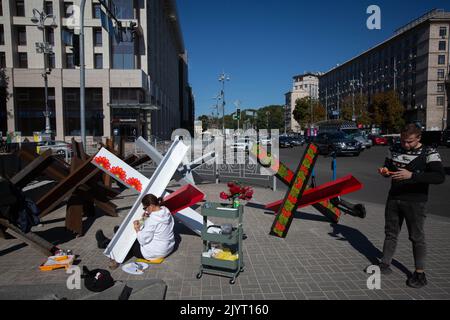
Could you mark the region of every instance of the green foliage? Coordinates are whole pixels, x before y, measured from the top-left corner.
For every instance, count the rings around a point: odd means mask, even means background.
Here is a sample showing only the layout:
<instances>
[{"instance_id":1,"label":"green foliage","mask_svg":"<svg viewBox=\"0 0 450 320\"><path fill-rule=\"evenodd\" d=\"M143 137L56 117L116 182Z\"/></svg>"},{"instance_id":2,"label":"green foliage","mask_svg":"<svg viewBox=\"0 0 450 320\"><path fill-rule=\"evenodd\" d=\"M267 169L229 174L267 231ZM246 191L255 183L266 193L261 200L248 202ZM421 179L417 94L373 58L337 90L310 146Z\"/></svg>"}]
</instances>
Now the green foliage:
<instances>
[{"instance_id":1,"label":"green foliage","mask_svg":"<svg viewBox=\"0 0 450 320\"><path fill-rule=\"evenodd\" d=\"M293 117L302 127L306 127L313 123L325 120L326 114L325 107L317 100L312 99L309 97L304 97L306 98L297 99L295 108L293 112ZM311 115L311 110L313 111Z\"/></svg>"},{"instance_id":2,"label":"green foliage","mask_svg":"<svg viewBox=\"0 0 450 320\"><path fill-rule=\"evenodd\" d=\"M396 132L400 132L405 123L404 119L404 115L405 109L400 100L398 94L392 90L387 92L375 94L371 105L370 110L374 124L378 125L388 133Z\"/></svg>"},{"instance_id":3,"label":"green foliage","mask_svg":"<svg viewBox=\"0 0 450 320\"><path fill-rule=\"evenodd\" d=\"M208 128L210 124L210 119L209 117L205 115L202 115L197 118L199 119L197 120L202 121L202 127L203 131L206 131Z\"/></svg>"},{"instance_id":4,"label":"green foliage","mask_svg":"<svg viewBox=\"0 0 450 320\"><path fill-rule=\"evenodd\" d=\"M278 105L270 105L257 110L257 129L275 129L284 130L284 106Z\"/></svg>"},{"instance_id":5,"label":"green foliage","mask_svg":"<svg viewBox=\"0 0 450 320\"><path fill-rule=\"evenodd\" d=\"M373 123L373 122L368 111L367 101L367 97L363 95L357 94L354 98L354 107L356 123L365 125L369 125ZM342 103L341 112L341 117L345 120L352 121L353 115L353 101L352 96L347 96Z\"/></svg>"}]
</instances>

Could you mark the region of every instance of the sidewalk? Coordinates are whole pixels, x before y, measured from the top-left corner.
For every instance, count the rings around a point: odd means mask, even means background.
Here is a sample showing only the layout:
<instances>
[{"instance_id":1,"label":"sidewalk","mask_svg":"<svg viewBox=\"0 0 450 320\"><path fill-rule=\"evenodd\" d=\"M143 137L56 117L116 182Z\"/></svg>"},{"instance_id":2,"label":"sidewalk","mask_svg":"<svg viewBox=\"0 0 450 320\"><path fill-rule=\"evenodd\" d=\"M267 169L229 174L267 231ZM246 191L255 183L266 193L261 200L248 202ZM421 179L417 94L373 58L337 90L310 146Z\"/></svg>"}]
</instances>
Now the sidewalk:
<instances>
[{"instance_id":1,"label":"sidewalk","mask_svg":"<svg viewBox=\"0 0 450 320\"><path fill-rule=\"evenodd\" d=\"M235 285L229 285L229 279L205 274L199 281L195 277L198 271L202 244L201 239L178 222L175 228L180 242L176 251L161 265L153 265L141 276L127 275L120 268L111 272L115 280L163 279L168 287L166 299L450 299L450 218L428 216L426 230L428 245L428 263L427 274L429 285L418 291L407 287L405 270L413 271L412 251L405 226L400 238L396 256L401 268L393 267L394 273L381 278L381 290L368 290L366 284L369 275L362 271L371 264L368 258L381 255L384 236L384 207L366 202L367 218L363 220L349 216L343 216L339 225L333 226L311 207L305 208L296 215L286 239L279 239L268 235L274 216L260 208L262 204L284 197L282 191L273 192L269 189L255 188L255 197L245 209L244 228L248 237L244 242L245 272L238 277ZM97 217L84 237L74 238L64 230L65 206L45 217L43 226L34 228L37 234L50 241L62 240L60 247L73 250L80 258L80 266L86 265L91 269L108 267L108 260L96 246L95 233L100 227L108 237L112 236L114 226L119 225L136 198L135 194L126 189L115 202L121 210L119 219L106 216ZM0 285L16 285L20 291L20 285L58 283L65 287L67 276L63 270L42 273L38 268L45 258L16 239L0 240ZM226 189L226 185L205 184L198 187L206 194L207 201L221 201L218 194Z\"/></svg>"}]
</instances>

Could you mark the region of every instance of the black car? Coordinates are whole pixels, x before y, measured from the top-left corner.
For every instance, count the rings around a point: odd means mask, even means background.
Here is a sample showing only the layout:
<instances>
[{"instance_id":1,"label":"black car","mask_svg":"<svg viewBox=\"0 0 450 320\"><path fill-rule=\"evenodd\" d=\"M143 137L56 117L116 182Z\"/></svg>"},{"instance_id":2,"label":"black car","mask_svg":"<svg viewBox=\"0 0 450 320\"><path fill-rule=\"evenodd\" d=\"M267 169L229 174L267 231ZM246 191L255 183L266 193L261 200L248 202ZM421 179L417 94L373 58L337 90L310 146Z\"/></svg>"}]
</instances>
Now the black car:
<instances>
[{"instance_id":1,"label":"black car","mask_svg":"<svg viewBox=\"0 0 450 320\"><path fill-rule=\"evenodd\" d=\"M287 137L287 138L291 145L295 147L296 146L302 146L304 143L305 142L301 139L295 137L289 136L291 137Z\"/></svg>"},{"instance_id":2,"label":"black car","mask_svg":"<svg viewBox=\"0 0 450 320\"><path fill-rule=\"evenodd\" d=\"M288 137L282 136L280 136L279 139L279 147L282 148L292 148L293 146L290 141Z\"/></svg>"},{"instance_id":3,"label":"black car","mask_svg":"<svg viewBox=\"0 0 450 320\"><path fill-rule=\"evenodd\" d=\"M329 155L334 152L336 152L336 155L350 155L359 156L362 150L362 144L348 136L344 133L340 131L337 132L329 133L321 133L314 139L314 143L318 146L319 150L319 154L325 155Z\"/></svg>"}]
</instances>

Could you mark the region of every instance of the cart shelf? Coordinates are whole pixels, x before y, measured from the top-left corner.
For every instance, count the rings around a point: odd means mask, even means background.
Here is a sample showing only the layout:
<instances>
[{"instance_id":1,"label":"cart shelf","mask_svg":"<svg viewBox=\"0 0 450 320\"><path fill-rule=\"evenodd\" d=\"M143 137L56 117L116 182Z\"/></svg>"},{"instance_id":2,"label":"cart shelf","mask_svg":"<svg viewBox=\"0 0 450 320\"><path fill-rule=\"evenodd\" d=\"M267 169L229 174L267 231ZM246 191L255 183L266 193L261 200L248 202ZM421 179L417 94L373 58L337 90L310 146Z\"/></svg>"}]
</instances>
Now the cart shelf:
<instances>
[{"instance_id":1,"label":"cart shelf","mask_svg":"<svg viewBox=\"0 0 450 320\"><path fill-rule=\"evenodd\" d=\"M223 276L231 278L230 283L234 284L238 275L244 270L244 266L242 249L243 237L243 228L242 224L243 220L243 206L239 206L238 208L234 208L217 203L213 203L207 202L202 206L201 211L203 218L203 227L201 236L203 243L203 252L201 258L201 266L196 278L200 279L204 273ZM211 247L211 243L216 243L232 246L238 255L238 259L233 261L227 260L223 260L205 256L204 254L208 252ZM207 226L208 217L217 217L232 220L238 220L238 224L232 228L231 234L212 233L208 232L210 228L220 229L220 226Z\"/></svg>"}]
</instances>

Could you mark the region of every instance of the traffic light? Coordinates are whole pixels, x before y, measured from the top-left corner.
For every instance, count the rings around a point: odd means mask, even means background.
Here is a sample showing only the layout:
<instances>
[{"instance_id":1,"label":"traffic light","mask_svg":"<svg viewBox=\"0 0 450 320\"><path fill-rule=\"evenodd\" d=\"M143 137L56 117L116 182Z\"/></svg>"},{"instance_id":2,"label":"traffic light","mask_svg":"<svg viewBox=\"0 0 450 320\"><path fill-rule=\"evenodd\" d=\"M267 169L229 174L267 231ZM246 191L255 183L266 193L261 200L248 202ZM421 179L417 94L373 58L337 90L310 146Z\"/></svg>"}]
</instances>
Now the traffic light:
<instances>
[{"instance_id":1,"label":"traffic light","mask_svg":"<svg viewBox=\"0 0 450 320\"><path fill-rule=\"evenodd\" d=\"M72 46L73 46L71 50L72 50L73 54L73 62L75 66L80 66L80 40L79 35L75 34L73 34Z\"/></svg>"},{"instance_id":2,"label":"traffic light","mask_svg":"<svg viewBox=\"0 0 450 320\"><path fill-rule=\"evenodd\" d=\"M237 109L236 114L237 120L240 120L241 118L241 109Z\"/></svg>"}]
</instances>

